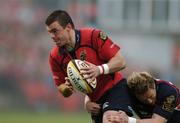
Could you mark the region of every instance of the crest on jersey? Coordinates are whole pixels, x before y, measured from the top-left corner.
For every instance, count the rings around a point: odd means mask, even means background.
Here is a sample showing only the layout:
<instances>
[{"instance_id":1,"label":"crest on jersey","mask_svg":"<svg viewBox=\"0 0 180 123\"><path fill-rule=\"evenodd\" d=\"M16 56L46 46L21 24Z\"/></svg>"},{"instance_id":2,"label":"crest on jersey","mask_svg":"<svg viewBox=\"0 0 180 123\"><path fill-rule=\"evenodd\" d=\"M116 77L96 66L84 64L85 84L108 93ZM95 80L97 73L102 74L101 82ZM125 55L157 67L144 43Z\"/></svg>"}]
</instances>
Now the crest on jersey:
<instances>
[{"instance_id":1,"label":"crest on jersey","mask_svg":"<svg viewBox=\"0 0 180 123\"><path fill-rule=\"evenodd\" d=\"M100 38L104 41L106 41L108 37L107 36L104 32L100 32L99 34Z\"/></svg>"},{"instance_id":2,"label":"crest on jersey","mask_svg":"<svg viewBox=\"0 0 180 123\"><path fill-rule=\"evenodd\" d=\"M87 53L86 50L84 50L80 52L80 59L82 60L86 60Z\"/></svg>"},{"instance_id":3,"label":"crest on jersey","mask_svg":"<svg viewBox=\"0 0 180 123\"><path fill-rule=\"evenodd\" d=\"M169 112L173 112L173 111L175 107L175 101L176 99L174 95L169 95L171 96L166 97L166 99L163 103L163 105L162 109Z\"/></svg>"}]
</instances>

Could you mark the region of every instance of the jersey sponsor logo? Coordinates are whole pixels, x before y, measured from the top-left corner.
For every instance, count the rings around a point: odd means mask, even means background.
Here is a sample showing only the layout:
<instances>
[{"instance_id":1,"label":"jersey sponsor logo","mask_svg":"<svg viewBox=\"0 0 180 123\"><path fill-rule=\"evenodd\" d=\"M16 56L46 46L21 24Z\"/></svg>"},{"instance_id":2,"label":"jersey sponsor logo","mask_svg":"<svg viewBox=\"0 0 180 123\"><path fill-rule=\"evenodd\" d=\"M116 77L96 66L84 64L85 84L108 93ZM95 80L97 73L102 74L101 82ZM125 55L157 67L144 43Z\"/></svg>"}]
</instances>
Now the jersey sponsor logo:
<instances>
[{"instance_id":1,"label":"jersey sponsor logo","mask_svg":"<svg viewBox=\"0 0 180 123\"><path fill-rule=\"evenodd\" d=\"M166 99L163 103L163 105L162 109L169 112L173 112L175 107L175 101L176 99L174 95L169 95L171 96L166 97Z\"/></svg>"},{"instance_id":2,"label":"jersey sponsor logo","mask_svg":"<svg viewBox=\"0 0 180 123\"><path fill-rule=\"evenodd\" d=\"M109 106L109 102L105 102L103 105L103 109L107 108Z\"/></svg>"},{"instance_id":3,"label":"jersey sponsor logo","mask_svg":"<svg viewBox=\"0 0 180 123\"><path fill-rule=\"evenodd\" d=\"M104 32L100 32L99 34L100 38L104 41L106 41L108 37L107 36Z\"/></svg>"}]
</instances>

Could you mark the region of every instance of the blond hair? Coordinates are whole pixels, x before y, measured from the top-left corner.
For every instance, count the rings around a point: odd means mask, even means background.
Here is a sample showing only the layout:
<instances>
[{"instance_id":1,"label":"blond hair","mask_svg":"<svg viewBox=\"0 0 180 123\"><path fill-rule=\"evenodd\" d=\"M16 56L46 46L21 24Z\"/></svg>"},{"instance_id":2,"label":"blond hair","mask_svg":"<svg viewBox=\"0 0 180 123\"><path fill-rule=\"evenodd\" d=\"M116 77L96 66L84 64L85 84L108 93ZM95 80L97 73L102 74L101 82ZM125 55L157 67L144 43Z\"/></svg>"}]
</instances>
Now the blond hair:
<instances>
[{"instance_id":1,"label":"blond hair","mask_svg":"<svg viewBox=\"0 0 180 123\"><path fill-rule=\"evenodd\" d=\"M133 93L138 94L142 94L146 92L149 88L154 88L154 81L155 81L151 74L147 72L133 72L127 79L127 83L129 88L131 89Z\"/></svg>"}]
</instances>

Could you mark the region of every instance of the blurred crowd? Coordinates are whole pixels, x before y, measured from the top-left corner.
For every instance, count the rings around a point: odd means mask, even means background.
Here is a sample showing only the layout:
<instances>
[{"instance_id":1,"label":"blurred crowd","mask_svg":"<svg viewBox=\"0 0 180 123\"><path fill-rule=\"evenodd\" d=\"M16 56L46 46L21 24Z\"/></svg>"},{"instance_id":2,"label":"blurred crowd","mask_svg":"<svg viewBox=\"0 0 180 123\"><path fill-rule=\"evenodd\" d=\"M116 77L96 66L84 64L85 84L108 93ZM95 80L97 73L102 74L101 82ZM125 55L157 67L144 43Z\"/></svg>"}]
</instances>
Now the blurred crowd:
<instances>
[{"instance_id":1,"label":"blurred crowd","mask_svg":"<svg viewBox=\"0 0 180 123\"><path fill-rule=\"evenodd\" d=\"M46 6L42 6L34 1L32 0L5 0L0 2L0 22L1 26L0 31L0 91L0 108L5 110L12 109L28 108L30 110L60 110L70 111L79 110L80 106L82 109L82 95L76 94L69 99L64 99L58 92L53 82L48 62L48 57L50 49L54 45L47 33L45 27L44 21L46 17L50 12ZM76 16L75 12L79 12L79 4L71 4L66 8L75 16ZM87 22L86 20L78 22L78 26ZM73 8L78 10L76 11L70 10ZM56 7L56 2L52 6ZM91 6L85 5L90 8L91 10ZM89 20L89 16L85 15ZM93 19L89 24L93 23ZM81 12L83 16L84 12ZM80 17L81 19L85 17Z\"/></svg>"},{"instance_id":2,"label":"blurred crowd","mask_svg":"<svg viewBox=\"0 0 180 123\"><path fill-rule=\"evenodd\" d=\"M7 1L1 1L0 6L0 12L1 10L0 19L1 23L0 34L0 52L1 56L0 61L0 75L1 93L5 95L1 102L14 104L21 105L21 101L29 101L26 103L34 103L32 98L45 98L41 94L46 93L43 95L48 95L48 86L46 82L48 82L49 77L47 59L47 54L49 45L48 45L44 36L44 30L42 27L43 23L43 19L46 14L46 10L39 6L37 7L31 6L31 4L27 2L22 2L17 0ZM6 98L9 98L9 102L8 102Z\"/></svg>"},{"instance_id":3,"label":"blurred crowd","mask_svg":"<svg viewBox=\"0 0 180 123\"><path fill-rule=\"evenodd\" d=\"M42 111L47 110L70 111L74 111L79 110L83 108L83 96L79 94L75 94L69 99L64 99L58 92L53 82L50 70L48 63L48 58L49 52L53 44L45 29L44 21L46 17L50 12L48 8L40 4L37 4L36 0L1 0L0 3L0 55L0 108L5 110L12 109L24 109ZM82 6L75 2L68 5L66 9L72 14L76 24L79 27L86 25L91 26L97 25L96 20L96 8L95 3L91 1L91 2ZM180 65L180 50L180 46L178 42L175 57L177 66L174 67L179 71ZM57 8L56 1L51 7ZM131 71L126 70L125 73L126 74ZM129 70L133 70L133 64L132 68L128 68Z\"/></svg>"}]
</instances>

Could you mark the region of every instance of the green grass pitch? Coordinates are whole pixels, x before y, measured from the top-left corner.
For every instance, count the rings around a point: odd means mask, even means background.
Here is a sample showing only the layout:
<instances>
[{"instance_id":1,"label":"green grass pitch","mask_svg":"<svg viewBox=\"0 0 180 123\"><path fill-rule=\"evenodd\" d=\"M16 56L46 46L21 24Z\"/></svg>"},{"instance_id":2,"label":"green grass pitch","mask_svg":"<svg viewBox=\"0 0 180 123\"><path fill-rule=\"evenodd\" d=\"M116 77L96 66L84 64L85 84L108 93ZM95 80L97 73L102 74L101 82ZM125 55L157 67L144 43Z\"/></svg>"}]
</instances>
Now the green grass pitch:
<instances>
[{"instance_id":1,"label":"green grass pitch","mask_svg":"<svg viewBox=\"0 0 180 123\"><path fill-rule=\"evenodd\" d=\"M90 117L90 116L87 112L77 113L54 113L56 112L50 113L45 112L47 113L41 112L43 113L25 112L0 112L0 123L92 123Z\"/></svg>"}]
</instances>

